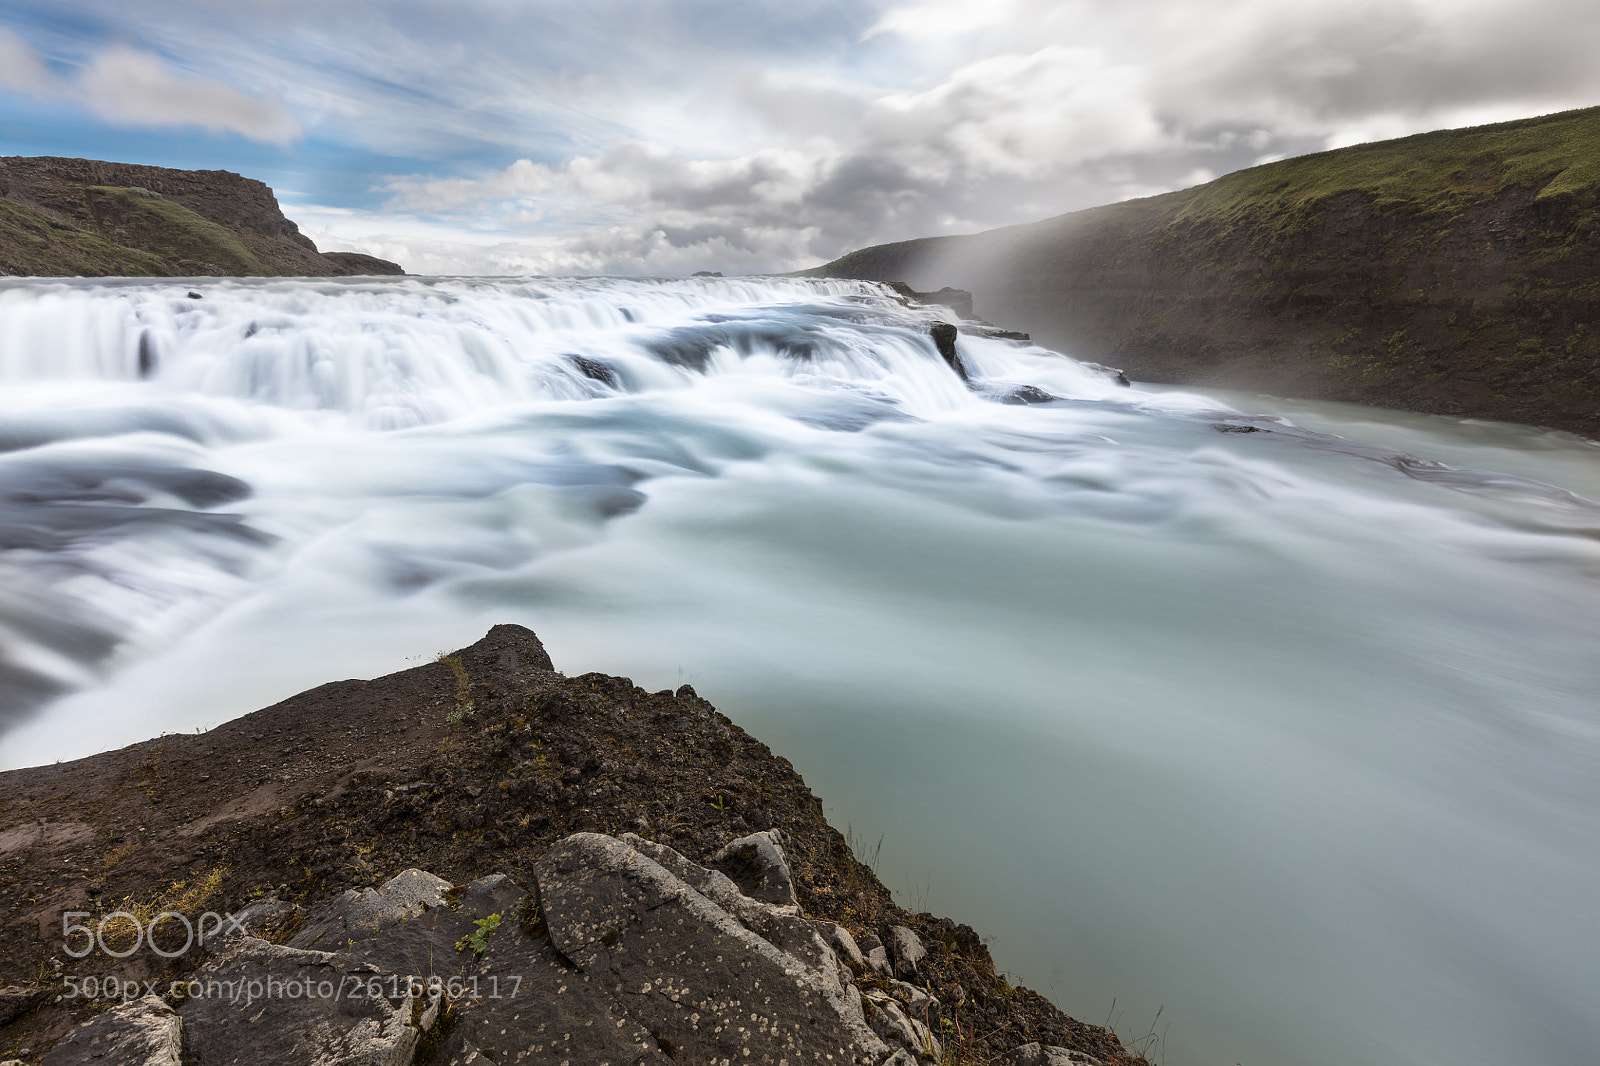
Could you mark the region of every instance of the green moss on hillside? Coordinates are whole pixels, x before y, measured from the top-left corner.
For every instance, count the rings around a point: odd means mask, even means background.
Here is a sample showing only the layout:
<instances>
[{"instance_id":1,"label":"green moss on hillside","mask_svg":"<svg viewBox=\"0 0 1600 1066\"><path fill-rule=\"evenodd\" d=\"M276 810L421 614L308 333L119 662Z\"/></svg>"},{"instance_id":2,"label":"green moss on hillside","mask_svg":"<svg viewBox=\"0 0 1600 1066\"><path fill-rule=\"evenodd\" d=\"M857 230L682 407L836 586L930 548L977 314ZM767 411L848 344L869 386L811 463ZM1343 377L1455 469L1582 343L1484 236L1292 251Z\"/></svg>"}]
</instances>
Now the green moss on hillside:
<instances>
[{"instance_id":1,"label":"green moss on hillside","mask_svg":"<svg viewBox=\"0 0 1600 1066\"><path fill-rule=\"evenodd\" d=\"M1513 185L1538 189L1538 200L1595 189L1600 179L1600 107L1472 128L1439 131L1292 158L1239 171L1174 196L1187 198L1178 219L1223 219L1243 210L1305 206L1348 191L1370 194L1378 206L1402 204L1427 214L1452 214L1466 202L1495 196Z\"/></svg>"},{"instance_id":2,"label":"green moss on hillside","mask_svg":"<svg viewBox=\"0 0 1600 1066\"><path fill-rule=\"evenodd\" d=\"M0 198L0 274L47 276L99 276L103 275L168 276L174 273L161 258L135 249L120 246L52 218L37 210Z\"/></svg>"},{"instance_id":3,"label":"green moss on hillside","mask_svg":"<svg viewBox=\"0 0 1600 1066\"><path fill-rule=\"evenodd\" d=\"M188 275L260 276L274 273L223 227L178 204L142 189L90 186L83 190L86 206L101 236L118 244L160 257L176 268L176 273Z\"/></svg>"}]
</instances>

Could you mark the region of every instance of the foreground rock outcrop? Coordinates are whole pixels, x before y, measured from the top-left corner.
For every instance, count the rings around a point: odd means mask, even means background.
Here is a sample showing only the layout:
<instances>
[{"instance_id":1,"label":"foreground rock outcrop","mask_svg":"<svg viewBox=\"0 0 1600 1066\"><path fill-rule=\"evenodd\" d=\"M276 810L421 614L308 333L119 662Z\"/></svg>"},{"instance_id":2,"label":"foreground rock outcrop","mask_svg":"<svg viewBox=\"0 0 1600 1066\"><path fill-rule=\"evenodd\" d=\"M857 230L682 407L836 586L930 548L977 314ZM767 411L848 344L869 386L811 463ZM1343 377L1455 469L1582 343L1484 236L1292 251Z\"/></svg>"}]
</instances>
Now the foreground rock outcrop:
<instances>
[{"instance_id":1,"label":"foreground rock outcrop","mask_svg":"<svg viewBox=\"0 0 1600 1066\"><path fill-rule=\"evenodd\" d=\"M65 276L310 276L404 274L398 264L353 252L323 253L284 216L269 186L226 171L194 171L58 157L0 157L0 275Z\"/></svg>"},{"instance_id":2,"label":"foreground rock outcrop","mask_svg":"<svg viewBox=\"0 0 1600 1066\"><path fill-rule=\"evenodd\" d=\"M59 1066L80 1062L303 1063L676 1062L1137 1063L1112 1033L1068 1018L1042 997L1004 981L970 927L897 907L869 868L858 862L795 771L687 688L648 694L623 677L558 675L535 636L521 627L499 626L476 645L399 675L326 685L202 734L173 736L72 763L0 773L0 1008L0 1057Z\"/></svg>"},{"instance_id":3,"label":"foreground rock outcrop","mask_svg":"<svg viewBox=\"0 0 1600 1066\"><path fill-rule=\"evenodd\" d=\"M1029 331L1041 343L1076 356L1114 363L1141 380L1220 386L1545 425L1600 438L1600 138L1600 107L1545 117L1364 145L1256 166L1193 188L969 236L931 238L863 249L803 274L969 288L982 315Z\"/></svg>"}]
</instances>

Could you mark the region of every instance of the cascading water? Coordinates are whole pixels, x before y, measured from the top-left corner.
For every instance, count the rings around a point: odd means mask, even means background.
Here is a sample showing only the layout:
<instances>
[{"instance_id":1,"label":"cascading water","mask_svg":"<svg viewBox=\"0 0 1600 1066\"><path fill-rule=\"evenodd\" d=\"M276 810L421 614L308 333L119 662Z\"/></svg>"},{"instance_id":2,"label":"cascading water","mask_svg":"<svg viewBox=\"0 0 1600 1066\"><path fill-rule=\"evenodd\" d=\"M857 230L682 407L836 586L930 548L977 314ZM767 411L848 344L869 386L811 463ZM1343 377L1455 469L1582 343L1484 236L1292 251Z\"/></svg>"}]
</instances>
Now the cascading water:
<instances>
[{"instance_id":1,"label":"cascading water","mask_svg":"<svg viewBox=\"0 0 1600 1066\"><path fill-rule=\"evenodd\" d=\"M800 768L840 822L884 843L886 879L991 935L999 962L1093 1022L1116 1000L1124 1031L1171 1020L1165 1063L1580 1063L1600 1047L1600 655L1600 448L1563 435L1313 404L1291 407L1136 387L1044 350L971 333L959 341L972 389L934 352L930 317L870 283L769 280L7 281L0 294L0 762L22 766L213 724L332 678L386 673L512 620L536 629L563 670L629 672L648 688L693 684ZM1006 403L1025 384L1058 397L1040 405Z\"/></svg>"}]
</instances>

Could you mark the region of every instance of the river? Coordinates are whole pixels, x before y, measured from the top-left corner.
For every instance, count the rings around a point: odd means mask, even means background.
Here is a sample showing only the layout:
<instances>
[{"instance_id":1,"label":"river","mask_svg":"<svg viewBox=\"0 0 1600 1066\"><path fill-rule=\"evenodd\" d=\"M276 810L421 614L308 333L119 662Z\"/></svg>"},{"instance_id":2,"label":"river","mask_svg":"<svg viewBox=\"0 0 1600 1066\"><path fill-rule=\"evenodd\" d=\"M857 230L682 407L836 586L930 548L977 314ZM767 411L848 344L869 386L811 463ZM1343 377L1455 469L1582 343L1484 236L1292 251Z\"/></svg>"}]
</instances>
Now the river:
<instances>
[{"instance_id":1,"label":"river","mask_svg":"<svg viewBox=\"0 0 1600 1066\"><path fill-rule=\"evenodd\" d=\"M970 387L938 356L928 334L940 311L906 307L874 283L780 279L396 279L6 280L0 296L0 766L73 758L164 732L200 730L330 679L377 676L471 642L497 621L534 628L562 671L625 673L650 690L687 683L798 766L840 827L882 847L879 871L903 902L948 914L986 933L999 963L1082 1019L1164 1036L1164 1066L1592 1063L1600 1037L1600 507L1600 446L1565 434L1335 405L1141 386L1028 344L966 332L958 342ZM1024 385L1057 399L1009 404Z\"/></svg>"}]
</instances>

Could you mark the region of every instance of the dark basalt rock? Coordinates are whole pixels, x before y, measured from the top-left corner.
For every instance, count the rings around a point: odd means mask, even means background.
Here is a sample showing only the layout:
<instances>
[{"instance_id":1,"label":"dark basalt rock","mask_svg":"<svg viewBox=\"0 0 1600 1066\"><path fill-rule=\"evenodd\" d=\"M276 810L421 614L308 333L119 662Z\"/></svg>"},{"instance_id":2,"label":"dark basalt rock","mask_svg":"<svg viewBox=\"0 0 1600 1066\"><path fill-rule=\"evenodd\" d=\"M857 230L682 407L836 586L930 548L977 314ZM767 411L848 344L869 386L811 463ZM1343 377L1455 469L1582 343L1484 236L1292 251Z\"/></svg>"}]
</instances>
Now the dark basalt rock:
<instances>
[{"instance_id":1,"label":"dark basalt rock","mask_svg":"<svg viewBox=\"0 0 1600 1066\"><path fill-rule=\"evenodd\" d=\"M602 362L579 355L570 356L574 365L588 378L614 388L618 386L619 380L614 370Z\"/></svg>"},{"instance_id":2,"label":"dark basalt rock","mask_svg":"<svg viewBox=\"0 0 1600 1066\"><path fill-rule=\"evenodd\" d=\"M931 327L930 334L941 357L964 381L970 383L970 377L960 358L956 345L958 330L955 325L945 322L938 322Z\"/></svg>"},{"instance_id":3,"label":"dark basalt rock","mask_svg":"<svg viewBox=\"0 0 1600 1066\"><path fill-rule=\"evenodd\" d=\"M276 945L251 937L239 937L193 975L188 984L190 998L182 1005L182 1061L193 1066L350 1066L369 1063L408 1063L438 1015L443 996L393 979L376 967L335 954Z\"/></svg>"},{"instance_id":4,"label":"dark basalt rock","mask_svg":"<svg viewBox=\"0 0 1600 1066\"><path fill-rule=\"evenodd\" d=\"M782 951L664 867L622 840L582 833L561 842L535 869L541 907L552 944L652 1033L659 1046L675 1061L825 1061L880 1064L892 1054L864 1023L857 992L844 979L848 973L803 918L768 912L773 923L792 922L800 943L811 950L808 959ZM760 902L746 901L734 908L759 912Z\"/></svg>"},{"instance_id":5,"label":"dark basalt rock","mask_svg":"<svg viewBox=\"0 0 1600 1066\"><path fill-rule=\"evenodd\" d=\"M1061 398L1034 386L1026 385L1014 388L1001 397L1001 403L1014 405L1037 404L1052 402Z\"/></svg>"},{"instance_id":6,"label":"dark basalt rock","mask_svg":"<svg viewBox=\"0 0 1600 1066\"><path fill-rule=\"evenodd\" d=\"M160 998L152 995L117 1006L73 1031L42 1059L42 1066L109 1066L126 1063L141 1066L180 1066L183 1046L183 1024L177 1013Z\"/></svg>"}]
</instances>

